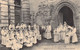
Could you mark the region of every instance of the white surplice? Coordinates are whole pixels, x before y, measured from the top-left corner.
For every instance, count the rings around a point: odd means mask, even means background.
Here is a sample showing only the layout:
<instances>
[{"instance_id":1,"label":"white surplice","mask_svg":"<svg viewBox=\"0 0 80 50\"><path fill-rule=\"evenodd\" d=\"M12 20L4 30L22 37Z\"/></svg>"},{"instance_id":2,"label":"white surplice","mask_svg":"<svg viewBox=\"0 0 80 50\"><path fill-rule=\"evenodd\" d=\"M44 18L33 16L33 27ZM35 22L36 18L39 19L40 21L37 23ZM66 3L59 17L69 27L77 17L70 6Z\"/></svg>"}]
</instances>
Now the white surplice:
<instances>
[{"instance_id":1,"label":"white surplice","mask_svg":"<svg viewBox=\"0 0 80 50\"><path fill-rule=\"evenodd\" d=\"M51 33L51 25L48 25L46 30L45 37L47 39L51 39L52 38Z\"/></svg>"},{"instance_id":2,"label":"white surplice","mask_svg":"<svg viewBox=\"0 0 80 50\"><path fill-rule=\"evenodd\" d=\"M2 28L1 32L2 36L2 43L0 44L6 45L6 39L8 32L8 30L3 30Z\"/></svg>"},{"instance_id":3,"label":"white surplice","mask_svg":"<svg viewBox=\"0 0 80 50\"><path fill-rule=\"evenodd\" d=\"M13 30L11 29L15 30L15 25L14 24L10 24L9 26L9 30Z\"/></svg>"},{"instance_id":4,"label":"white surplice","mask_svg":"<svg viewBox=\"0 0 80 50\"><path fill-rule=\"evenodd\" d=\"M17 39L14 38L12 41L13 44L11 48L14 50L18 50L24 46L18 42Z\"/></svg>"},{"instance_id":5,"label":"white surplice","mask_svg":"<svg viewBox=\"0 0 80 50\"><path fill-rule=\"evenodd\" d=\"M78 42L78 38L76 32L76 28L74 28L72 32L72 43Z\"/></svg>"},{"instance_id":6,"label":"white surplice","mask_svg":"<svg viewBox=\"0 0 80 50\"><path fill-rule=\"evenodd\" d=\"M59 34L58 29L55 29L54 32L54 42L59 42L60 38L60 32Z\"/></svg>"}]
</instances>

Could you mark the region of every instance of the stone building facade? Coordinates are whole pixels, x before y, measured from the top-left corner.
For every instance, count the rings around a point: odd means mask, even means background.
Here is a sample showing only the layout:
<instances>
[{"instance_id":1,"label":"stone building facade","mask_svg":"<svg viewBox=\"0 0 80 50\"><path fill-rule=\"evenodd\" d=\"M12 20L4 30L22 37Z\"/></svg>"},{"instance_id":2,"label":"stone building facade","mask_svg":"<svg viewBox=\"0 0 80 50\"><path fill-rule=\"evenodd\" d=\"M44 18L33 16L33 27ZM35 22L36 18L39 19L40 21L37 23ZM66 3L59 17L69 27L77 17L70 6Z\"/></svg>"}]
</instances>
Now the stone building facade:
<instances>
[{"instance_id":1,"label":"stone building facade","mask_svg":"<svg viewBox=\"0 0 80 50\"><path fill-rule=\"evenodd\" d=\"M24 23L29 23L30 19L30 15L29 17L30 13L30 9L29 0L0 0L0 27L4 26L8 26L10 24L10 20L11 21L16 25L21 22L24 21Z\"/></svg>"},{"instance_id":2,"label":"stone building facade","mask_svg":"<svg viewBox=\"0 0 80 50\"><path fill-rule=\"evenodd\" d=\"M70 25L70 26L75 26L77 28L77 34L80 40L80 37L79 34L80 34L80 4L79 3L80 3L80 0L41 0L37 2L32 3L33 7L36 7L33 9L35 11L36 14L39 11L39 5L42 4L42 2L49 5L50 8L49 9L50 9L50 16L51 16L50 18L52 18L50 19L51 21L49 21L51 23L53 31L61 23L67 22L68 25ZM35 18L38 19L38 20L35 21L38 21L39 20L39 22L36 23L41 23L44 24L45 23L48 22L48 21L45 20L47 19L47 16L43 16L42 18L40 15L39 18ZM39 20L39 18L41 19L41 21ZM35 5L34 3L36 3ZM36 0L37 1L37 0ZM33 4L34 4L34 5ZM44 10L44 9L43 9ZM42 14L41 15L42 15ZM41 18L40 18L41 17ZM48 19L49 19L49 18ZM42 20L43 19L43 20Z\"/></svg>"},{"instance_id":3,"label":"stone building facade","mask_svg":"<svg viewBox=\"0 0 80 50\"><path fill-rule=\"evenodd\" d=\"M10 1L6 0L0 0L0 27L3 26L8 26L9 22L9 19L14 22L12 23L15 23L15 13L14 11L15 7L14 9L15 5L13 0L8 0Z\"/></svg>"},{"instance_id":4,"label":"stone building facade","mask_svg":"<svg viewBox=\"0 0 80 50\"><path fill-rule=\"evenodd\" d=\"M52 8L50 7L50 9L52 11L50 16L51 16L51 25L52 25L52 29L54 30L61 23L67 22L68 25L70 25L70 26L75 26L77 28L77 35L78 35L78 37L80 37L79 34L80 34L80 4L79 3L80 3L80 0L47 0L48 2L47 3L54 6ZM43 22L43 24L47 22ZM44 0L43 2L45 2ZM41 21L42 22L42 20ZM44 17L45 18L45 17ZM44 20L45 20L45 19ZM80 38L79 39L80 39Z\"/></svg>"}]
</instances>

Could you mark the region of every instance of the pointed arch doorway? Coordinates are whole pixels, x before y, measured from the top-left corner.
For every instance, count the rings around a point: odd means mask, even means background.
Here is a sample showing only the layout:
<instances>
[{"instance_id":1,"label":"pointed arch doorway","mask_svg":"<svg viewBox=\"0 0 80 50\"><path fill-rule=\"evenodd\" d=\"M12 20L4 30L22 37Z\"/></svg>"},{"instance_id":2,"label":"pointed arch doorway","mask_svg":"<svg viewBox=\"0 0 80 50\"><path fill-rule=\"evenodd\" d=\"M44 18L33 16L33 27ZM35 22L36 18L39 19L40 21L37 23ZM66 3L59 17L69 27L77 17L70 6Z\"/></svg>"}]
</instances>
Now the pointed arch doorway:
<instances>
[{"instance_id":1,"label":"pointed arch doorway","mask_svg":"<svg viewBox=\"0 0 80 50\"><path fill-rule=\"evenodd\" d=\"M73 26L74 26L73 16L73 12L69 7L65 6L64 6L59 10L58 15L58 20L59 18L58 22L64 24L65 21L68 25Z\"/></svg>"},{"instance_id":2,"label":"pointed arch doorway","mask_svg":"<svg viewBox=\"0 0 80 50\"><path fill-rule=\"evenodd\" d=\"M70 2L64 1L66 2L62 2L58 3L54 9L56 11L52 11L55 13L52 13L52 17L53 23L51 23L55 26L53 26L53 30L58 27L60 23L64 24L64 22L68 22L66 23L71 26L75 26L77 29L76 18L76 10L75 5L71 2Z\"/></svg>"}]
</instances>

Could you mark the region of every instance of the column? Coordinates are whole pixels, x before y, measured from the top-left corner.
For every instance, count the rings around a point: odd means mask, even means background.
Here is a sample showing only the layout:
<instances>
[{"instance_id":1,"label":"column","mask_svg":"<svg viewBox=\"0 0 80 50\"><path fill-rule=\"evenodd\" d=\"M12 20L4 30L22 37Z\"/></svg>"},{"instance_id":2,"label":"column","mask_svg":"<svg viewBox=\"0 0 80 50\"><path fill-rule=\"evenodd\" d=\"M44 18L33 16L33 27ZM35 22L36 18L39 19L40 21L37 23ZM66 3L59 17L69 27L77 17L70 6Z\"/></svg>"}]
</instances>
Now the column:
<instances>
[{"instance_id":1,"label":"column","mask_svg":"<svg viewBox=\"0 0 80 50\"><path fill-rule=\"evenodd\" d=\"M30 14L30 5L29 0L23 0L21 1L22 13L22 21L27 24L30 23L30 19L31 21L30 17L31 19Z\"/></svg>"}]
</instances>

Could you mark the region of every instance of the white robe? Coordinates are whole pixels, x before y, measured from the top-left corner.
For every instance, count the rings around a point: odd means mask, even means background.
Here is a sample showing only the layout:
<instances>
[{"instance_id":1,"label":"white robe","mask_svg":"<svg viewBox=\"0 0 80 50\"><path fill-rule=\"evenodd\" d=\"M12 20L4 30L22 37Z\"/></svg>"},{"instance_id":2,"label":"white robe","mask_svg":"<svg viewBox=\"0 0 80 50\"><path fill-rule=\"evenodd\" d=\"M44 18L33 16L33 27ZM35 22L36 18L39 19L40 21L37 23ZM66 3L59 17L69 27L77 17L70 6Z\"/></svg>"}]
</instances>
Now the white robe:
<instances>
[{"instance_id":1,"label":"white robe","mask_svg":"<svg viewBox=\"0 0 80 50\"><path fill-rule=\"evenodd\" d=\"M26 24L21 24L20 27L21 28L23 29L27 27Z\"/></svg>"},{"instance_id":2,"label":"white robe","mask_svg":"<svg viewBox=\"0 0 80 50\"><path fill-rule=\"evenodd\" d=\"M4 45L5 41L5 31L3 30L1 30L2 38L2 43L0 44Z\"/></svg>"},{"instance_id":3,"label":"white robe","mask_svg":"<svg viewBox=\"0 0 80 50\"><path fill-rule=\"evenodd\" d=\"M39 40L43 39L42 38L40 33L38 29L37 31L36 38Z\"/></svg>"},{"instance_id":4,"label":"white robe","mask_svg":"<svg viewBox=\"0 0 80 50\"><path fill-rule=\"evenodd\" d=\"M61 33L61 39L64 40L65 40L65 36L68 28L67 26L64 26Z\"/></svg>"},{"instance_id":5,"label":"white robe","mask_svg":"<svg viewBox=\"0 0 80 50\"><path fill-rule=\"evenodd\" d=\"M8 33L8 30L1 30L2 38L2 43L0 44L6 45L6 37Z\"/></svg>"},{"instance_id":6,"label":"white robe","mask_svg":"<svg viewBox=\"0 0 80 50\"><path fill-rule=\"evenodd\" d=\"M59 32L63 30L64 26L63 28L63 25L59 25L57 29L59 29L57 31Z\"/></svg>"},{"instance_id":7,"label":"white robe","mask_svg":"<svg viewBox=\"0 0 80 50\"><path fill-rule=\"evenodd\" d=\"M56 28L54 31L54 42L59 42L60 38L60 34Z\"/></svg>"},{"instance_id":8,"label":"white robe","mask_svg":"<svg viewBox=\"0 0 80 50\"><path fill-rule=\"evenodd\" d=\"M12 45L12 41L10 39L10 34L8 32L6 39L6 47L11 47Z\"/></svg>"},{"instance_id":9,"label":"white robe","mask_svg":"<svg viewBox=\"0 0 80 50\"><path fill-rule=\"evenodd\" d=\"M74 28L72 32L73 33L72 36L72 43L78 42L78 40L76 32L76 28Z\"/></svg>"},{"instance_id":10,"label":"white robe","mask_svg":"<svg viewBox=\"0 0 80 50\"><path fill-rule=\"evenodd\" d=\"M20 38L22 45L24 41L24 36L22 30L20 31L19 40Z\"/></svg>"},{"instance_id":11,"label":"white robe","mask_svg":"<svg viewBox=\"0 0 80 50\"><path fill-rule=\"evenodd\" d=\"M7 40L6 47L11 47L12 45L12 44L14 37L14 31L8 32L11 33L7 35Z\"/></svg>"},{"instance_id":12,"label":"white robe","mask_svg":"<svg viewBox=\"0 0 80 50\"><path fill-rule=\"evenodd\" d=\"M9 30L11 30L11 29L15 30L15 25L13 24L11 25L9 25Z\"/></svg>"},{"instance_id":13,"label":"white robe","mask_svg":"<svg viewBox=\"0 0 80 50\"><path fill-rule=\"evenodd\" d=\"M24 35L24 42L27 43L28 42L28 38L29 34L27 30L25 30Z\"/></svg>"},{"instance_id":14,"label":"white robe","mask_svg":"<svg viewBox=\"0 0 80 50\"><path fill-rule=\"evenodd\" d=\"M20 29L20 26L16 26L16 29Z\"/></svg>"},{"instance_id":15,"label":"white robe","mask_svg":"<svg viewBox=\"0 0 80 50\"><path fill-rule=\"evenodd\" d=\"M70 39L72 31L70 30L66 32L65 39L64 43L67 44L71 43L70 42Z\"/></svg>"},{"instance_id":16,"label":"white robe","mask_svg":"<svg viewBox=\"0 0 80 50\"><path fill-rule=\"evenodd\" d=\"M63 38L63 33L64 35L63 30L63 25L59 25L56 29L55 31L57 32L53 34L57 34L58 35L55 35L59 37L55 37L59 39L55 39L59 41L60 40Z\"/></svg>"},{"instance_id":17,"label":"white robe","mask_svg":"<svg viewBox=\"0 0 80 50\"><path fill-rule=\"evenodd\" d=\"M26 43L24 45L28 47L34 46L33 45L33 44L31 40L32 37L30 36L28 36L27 40L26 38Z\"/></svg>"},{"instance_id":18,"label":"white robe","mask_svg":"<svg viewBox=\"0 0 80 50\"><path fill-rule=\"evenodd\" d=\"M13 31L11 31L10 34L10 39L14 39L15 32Z\"/></svg>"},{"instance_id":19,"label":"white robe","mask_svg":"<svg viewBox=\"0 0 80 50\"><path fill-rule=\"evenodd\" d=\"M14 50L18 50L24 46L21 44L14 38L14 40L12 40L12 42L13 44L11 48Z\"/></svg>"},{"instance_id":20,"label":"white robe","mask_svg":"<svg viewBox=\"0 0 80 50\"><path fill-rule=\"evenodd\" d=\"M16 32L16 34L18 42L20 42L20 33L18 32Z\"/></svg>"},{"instance_id":21,"label":"white robe","mask_svg":"<svg viewBox=\"0 0 80 50\"><path fill-rule=\"evenodd\" d=\"M47 27L45 35L46 40L47 39L51 39L52 38L51 35L51 25L47 26Z\"/></svg>"},{"instance_id":22,"label":"white robe","mask_svg":"<svg viewBox=\"0 0 80 50\"><path fill-rule=\"evenodd\" d=\"M45 30L46 28L46 26L41 26L41 28Z\"/></svg>"},{"instance_id":23,"label":"white robe","mask_svg":"<svg viewBox=\"0 0 80 50\"><path fill-rule=\"evenodd\" d=\"M34 35L36 39L36 40L40 38L42 37L39 37L40 33L38 29L36 27L34 31Z\"/></svg>"},{"instance_id":24,"label":"white robe","mask_svg":"<svg viewBox=\"0 0 80 50\"><path fill-rule=\"evenodd\" d=\"M30 32L31 39L31 43L37 44L35 43L37 43L36 34L35 32L30 31L29 34Z\"/></svg>"},{"instance_id":25,"label":"white robe","mask_svg":"<svg viewBox=\"0 0 80 50\"><path fill-rule=\"evenodd\" d=\"M33 46L34 41L32 40L34 39L32 33L34 32L30 31L29 32L28 40L26 46L29 47Z\"/></svg>"}]
</instances>

